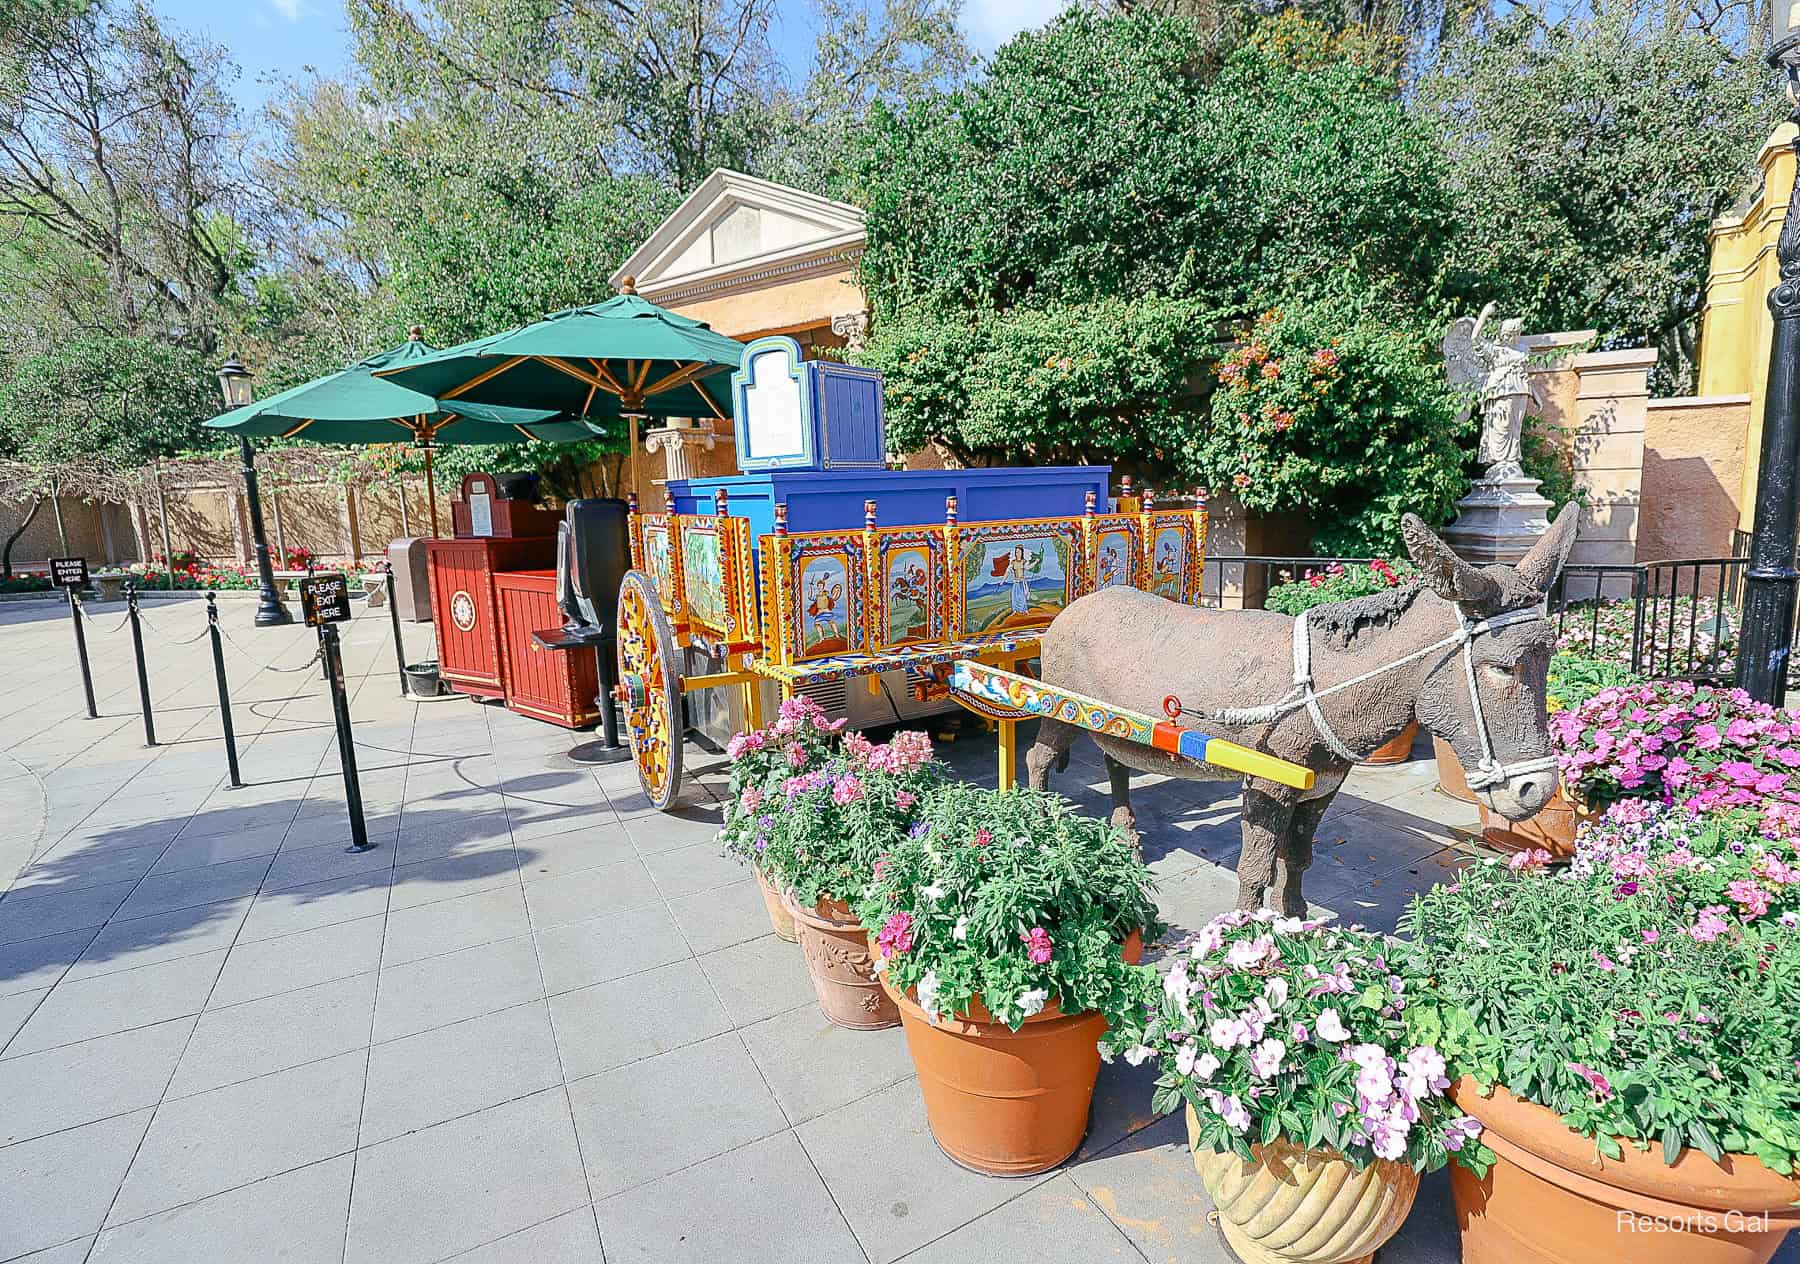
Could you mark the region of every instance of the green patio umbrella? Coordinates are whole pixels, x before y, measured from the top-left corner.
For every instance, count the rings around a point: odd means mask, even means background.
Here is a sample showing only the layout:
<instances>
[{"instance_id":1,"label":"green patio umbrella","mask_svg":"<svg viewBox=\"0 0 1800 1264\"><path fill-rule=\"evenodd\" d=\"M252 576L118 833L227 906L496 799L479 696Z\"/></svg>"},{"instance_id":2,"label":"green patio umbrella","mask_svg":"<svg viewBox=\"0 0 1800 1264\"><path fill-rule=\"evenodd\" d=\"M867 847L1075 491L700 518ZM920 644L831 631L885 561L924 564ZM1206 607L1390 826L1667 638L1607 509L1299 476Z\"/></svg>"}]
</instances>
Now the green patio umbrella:
<instances>
[{"instance_id":1,"label":"green patio umbrella","mask_svg":"<svg viewBox=\"0 0 1800 1264\"><path fill-rule=\"evenodd\" d=\"M731 417L727 377L740 363L743 344L711 330L705 323L675 314L636 295L633 279L626 277L618 296L598 304L556 312L533 324L440 351L421 359L376 370L377 376L429 394L450 408L464 401L552 409L583 419L622 417L628 420L632 487L637 490L638 420L648 416Z\"/></svg>"},{"instance_id":2,"label":"green patio umbrella","mask_svg":"<svg viewBox=\"0 0 1800 1264\"><path fill-rule=\"evenodd\" d=\"M525 440L563 442L592 438L594 431L578 422L558 418L557 409L508 407L464 401L451 405L378 376L376 372L422 361L435 352L420 340L416 326L408 343L349 365L344 369L230 411L204 422L203 426L252 436L301 437L319 442L345 444L384 443L410 439L424 449L433 535L438 529L432 450L438 444L510 444Z\"/></svg>"}]
</instances>

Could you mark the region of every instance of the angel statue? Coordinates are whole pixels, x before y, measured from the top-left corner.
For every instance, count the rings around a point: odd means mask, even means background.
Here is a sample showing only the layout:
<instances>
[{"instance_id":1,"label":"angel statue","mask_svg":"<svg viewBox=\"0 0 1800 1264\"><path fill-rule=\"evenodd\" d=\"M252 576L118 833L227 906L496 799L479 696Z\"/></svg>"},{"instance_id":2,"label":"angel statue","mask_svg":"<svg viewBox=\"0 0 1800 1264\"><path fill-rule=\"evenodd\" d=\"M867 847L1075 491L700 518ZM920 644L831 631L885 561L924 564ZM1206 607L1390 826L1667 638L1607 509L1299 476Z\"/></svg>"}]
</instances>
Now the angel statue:
<instances>
[{"instance_id":1,"label":"angel statue","mask_svg":"<svg viewBox=\"0 0 1800 1264\"><path fill-rule=\"evenodd\" d=\"M1479 396L1481 423L1479 458L1486 466L1484 481L1499 482L1524 478L1521 453L1523 422L1528 407L1542 399L1527 370L1529 355L1520 345L1523 323L1521 319L1500 321L1498 334L1483 338L1483 331L1497 306L1490 301L1477 317L1460 317L1450 325L1440 346L1446 361L1446 377L1451 386L1473 391Z\"/></svg>"}]
</instances>

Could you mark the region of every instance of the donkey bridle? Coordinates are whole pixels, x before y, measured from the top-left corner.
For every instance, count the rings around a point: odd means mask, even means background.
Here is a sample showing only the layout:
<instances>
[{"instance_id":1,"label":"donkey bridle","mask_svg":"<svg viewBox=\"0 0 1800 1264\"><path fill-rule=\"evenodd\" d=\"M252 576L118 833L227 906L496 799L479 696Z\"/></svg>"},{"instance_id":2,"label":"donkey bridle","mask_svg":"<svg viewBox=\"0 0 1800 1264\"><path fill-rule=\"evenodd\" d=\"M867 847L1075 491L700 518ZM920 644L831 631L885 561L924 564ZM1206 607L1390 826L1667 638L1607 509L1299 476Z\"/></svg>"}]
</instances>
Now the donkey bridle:
<instances>
[{"instance_id":1,"label":"donkey bridle","mask_svg":"<svg viewBox=\"0 0 1800 1264\"><path fill-rule=\"evenodd\" d=\"M1502 764L1496 761L1475 674L1472 640L1479 635L1513 625L1547 619L1547 606L1543 603L1478 620L1471 620L1458 604L1455 608L1459 625L1453 633L1411 653L1319 691L1313 687L1308 611L1295 616L1293 635L1293 683L1288 693L1275 703L1249 708L1226 708L1214 717L1224 724L1265 724L1304 708L1322 740L1340 758L1352 764L1367 762L1346 747L1327 721L1318 703L1321 699L1405 665L1440 649L1459 646L1482 755L1476 768L1468 771L1466 781L1471 790L1485 789L1517 776L1556 767L1554 755Z\"/></svg>"}]
</instances>

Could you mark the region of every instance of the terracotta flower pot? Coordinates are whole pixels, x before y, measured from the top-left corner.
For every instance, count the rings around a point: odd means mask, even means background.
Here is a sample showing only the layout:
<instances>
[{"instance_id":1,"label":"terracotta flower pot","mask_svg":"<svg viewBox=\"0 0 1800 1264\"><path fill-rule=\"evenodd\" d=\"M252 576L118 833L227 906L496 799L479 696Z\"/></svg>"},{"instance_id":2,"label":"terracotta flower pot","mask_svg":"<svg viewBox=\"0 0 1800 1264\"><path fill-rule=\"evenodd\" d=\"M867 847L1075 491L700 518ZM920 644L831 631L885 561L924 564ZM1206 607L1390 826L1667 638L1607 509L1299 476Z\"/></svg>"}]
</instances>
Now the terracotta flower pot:
<instances>
[{"instance_id":1,"label":"terracotta flower pot","mask_svg":"<svg viewBox=\"0 0 1800 1264\"><path fill-rule=\"evenodd\" d=\"M1405 729L1395 737L1378 748L1362 762L1372 765L1383 766L1404 762L1410 758L1411 750L1418 732L1417 721L1410 721Z\"/></svg>"},{"instance_id":2,"label":"terracotta flower pot","mask_svg":"<svg viewBox=\"0 0 1800 1264\"><path fill-rule=\"evenodd\" d=\"M1105 1020L1094 1011L1065 1016L1054 1003L1025 1021L1017 1033L996 1020L976 998L969 1015L930 1020L912 997L886 989L898 1006L935 1141L950 1158L966 1167L989 1175L1026 1176L1056 1167L1077 1149L1084 1135L1100 1063L1097 1043L1106 1030Z\"/></svg>"},{"instance_id":3,"label":"terracotta flower pot","mask_svg":"<svg viewBox=\"0 0 1800 1264\"><path fill-rule=\"evenodd\" d=\"M784 898L784 906L794 921L800 945L822 1013L835 1025L860 1030L886 1028L899 1024L900 1014L874 977L869 935L843 902L825 899L812 909L802 908L790 898Z\"/></svg>"},{"instance_id":4,"label":"terracotta flower pot","mask_svg":"<svg viewBox=\"0 0 1800 1264\"><path fill-rule=\"evenodd\" d=\"M1186 1110L1188 1136L1196 1170L1217 1210L1218 1224L1231 1248L1245 1264L1364 1264L1398 1231L1414 1203L1420 1177L1408 1164L1379 1160L1361 1171L1334 1151L1307 1150L1285 1143L1253 1146L1258 1162L1246 1162L1234 1153L1196 1149L1200 1125L1191 1105Z\"/></svg>"},{"instance_id":5,"label":"terracotta flower pot","mask_svg":"<svg viewBox=\"0 0 1800 1264\"><path fill-rule=\"evenodd\" d=\"M768 913L774 934L789 943L797 942L798 934L794 919L781 895L767 880L760 869L752 869Z\"/></svg>"},{"instance_id":6,"label":"terracotta flower pot","mask_svg":"<svg viewBox=\"0 0 1800 1264\"><path fill-rule=\"evenodd\" d=\"M1432 740L1438 775L1438 789L1449 797L1465 802L1475 803L1477 798L1468 785L1465 771L1458 756L1448 742L1434 735Z\"/></svg>"},{"instance_id":7,"label":"terracotta flower pot","mask_svg":"<svg viewBox=\"0 0 1800 1264\"><path fill-rule=\"evenodd\" d=\"M1463 1264L1572 1264L1577 1261L1628 1260L1635 1264L1764 1264L1790 1230L1800 1225L1800 1180L1779 1176L1750 1155L1726 1155L1721 1166L1689 1148L1673 1166L1663 1164L1660 1145L1640 1152L1624 1141L1620 1161L1597 1157L1592 1140L1569 1129L1554 1111L1516 1098L1499 1086L1485 1098L1466 1077L1450 1093L1460 1108L1484 1123L1482 1139L1499 1157L1486 1178L1479 1180L1459 1165L1452 1164L1452 1189L1461 1236Z\"/></svg>"},{"instance_id":8,"label":"terracotta flower pot","mask_svg":"<svg viewBox=\"0 0 1800 1264\"><path fill-rule=\"evenodd\" d=\"M1538 848L1548 851L1554 860L1568 860L1574 857L1577 825L1582 814L1579 805L1568 796L1559 782L1556 792L1545 806L1534 816L1519 822L1510 822L1484 805L1479 805L1484 840L1488 845L1505 852L1517 852Z\"/></svg>"}]
</instances>

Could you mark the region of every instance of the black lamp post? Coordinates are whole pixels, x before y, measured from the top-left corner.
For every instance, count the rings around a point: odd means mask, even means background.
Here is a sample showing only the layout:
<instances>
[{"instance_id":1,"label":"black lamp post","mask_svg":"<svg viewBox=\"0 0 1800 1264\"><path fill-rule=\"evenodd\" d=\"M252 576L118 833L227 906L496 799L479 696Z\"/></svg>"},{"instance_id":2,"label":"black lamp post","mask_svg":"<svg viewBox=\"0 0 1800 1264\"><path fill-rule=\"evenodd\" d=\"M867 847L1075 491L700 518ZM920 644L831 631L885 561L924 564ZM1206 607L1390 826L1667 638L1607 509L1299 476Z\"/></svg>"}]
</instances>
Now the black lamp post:
<instances>
[{"instance_id":1,"label":"black lamp post","mask_svg":"<svg viewBox=\"0 0 1800 1264\"><path fill-rule=\"evenodd\" d=\"M282 604L277 594L263 519L252 445L248 436L240 436L240 452L252 535L259 577L260 599L254 622L257 627L291 625L292 617ZM251 400L250 372L233 355L217 371L227 411L249 404Z\"/></svg>"},{"instance_id":2,"label":"black lamp post","mask_svg":"<svg viewBox=\"0 0 1800 1264\"><path fill-rule=\"evenodd\" d=\"M1795 568L1796 526L1800 503L1796 464L1800 462L1800 169L1797 165L1795 191L1791 196L1776 247L1780 278L1767 299L1772 317L1772 340L1766 389L1750 560L1746 578L1738 684L1753 696L1779 706L1784 704L1800 571ZM1768 62L1785 73L1790 100L1797 104L1790 118L1800 124L1800 4L1778 5ZM1800 161L1800 139L1793 146Z\"/></svg>"}]
</instances>

